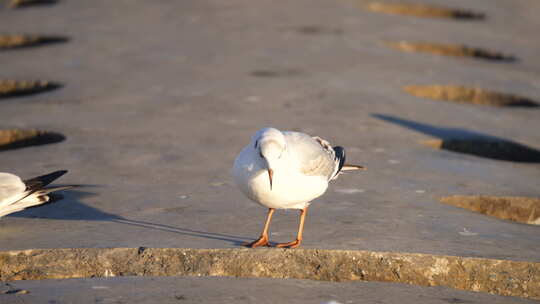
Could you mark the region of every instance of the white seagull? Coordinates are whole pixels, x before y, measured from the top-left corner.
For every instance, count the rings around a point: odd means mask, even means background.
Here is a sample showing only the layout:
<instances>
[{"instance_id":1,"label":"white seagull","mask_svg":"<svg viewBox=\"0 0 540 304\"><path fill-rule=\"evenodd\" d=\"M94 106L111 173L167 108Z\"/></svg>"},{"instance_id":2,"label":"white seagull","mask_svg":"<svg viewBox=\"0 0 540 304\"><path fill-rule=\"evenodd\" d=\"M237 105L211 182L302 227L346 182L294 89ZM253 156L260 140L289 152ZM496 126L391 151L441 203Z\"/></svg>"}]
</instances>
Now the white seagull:
<instances>
[{"instance_id":1,"label":"white seagull","mask_svg":"<svg viewBox=\"0 0 540 304\"><path fill-rule=\"evenodd\" d=\"M342 171L366 169L357 165L345 165L345 150L341 147L333 147L326 141L318 137L312 137L303 133L288 131L282 132L274 128L263 128L252 137L251 143L244 148L236 158L233 169L234 180L243 193L251 200L264 206L269 209L263 231L259 239L245 245L249 247L270 246L268 232L272 216L276 209L300 209L300 222L296 240L286 243L279 243L274 246L282 248L294 248L300 246L307 208L312 200L320 196L326 191L329 181L335 179Z\"/></svg>"},{"instance_id":2,"label":"white seagull","mask_svg":"<svg viewBox=\"0 0 540 304\"><path fill-rule=\"evenodd\" d=\"M48 194L54 191L68 189L74 187L74 185L53 187L46 187L47 185L67 172L66 170L61 170L33 178L23 181L17 176L10 173L0 172L0 217L23 210L27 208L40 205L48 202L50 198Z\"/></svg>"}]
</instances>

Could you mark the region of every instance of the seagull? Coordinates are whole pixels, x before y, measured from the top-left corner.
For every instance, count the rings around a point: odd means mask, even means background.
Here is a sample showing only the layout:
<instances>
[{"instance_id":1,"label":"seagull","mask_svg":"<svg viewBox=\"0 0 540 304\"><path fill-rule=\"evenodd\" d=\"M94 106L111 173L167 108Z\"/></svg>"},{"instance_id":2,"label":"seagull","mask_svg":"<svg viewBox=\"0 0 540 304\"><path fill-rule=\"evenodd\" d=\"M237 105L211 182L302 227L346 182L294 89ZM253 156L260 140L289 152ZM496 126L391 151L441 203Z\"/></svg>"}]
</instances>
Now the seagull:
<instances>
[{"instance_id":1,"label":"seagull","mask_svg":"<svg viewBox=\"0 0 540 304\"><path fill-rule=\"evenodd\" d=\"M267 218L261 236L255 241L243 245L253 248L261 246L270 246L268 232L272 216L276 209L300 209L300 222L296 240L291 242L274 244L276 248L295 248L301 244L305 218L307 210L312 200L324 194L328 186L328 182L337 178L342 171L366 169L361 165L345 165L345 149L339 146L333 147L326 141L319 137L312 137L304 133L289 131L280 131L274 128L263 128L253 136L250 143L240 152L235 161L232 172L235 181L239 188L248 198L257 203L268 208Z\"/></svg>"},{"instance_id":2,"label":"seagull","mask_svg":"<svg viewBox=\"0 0 540 304\"><path fill-rule=\"evenodd\" d=\"M0 217L32 207L47 203L50 199L48 194L54 191L65 190L76 186L74 185L51 187L45 187L50 183L66 173L66 170L60 170L48 174L32 178L24 181L16 175L10 173L0 172Z\"/></svg>"}]
</instances>

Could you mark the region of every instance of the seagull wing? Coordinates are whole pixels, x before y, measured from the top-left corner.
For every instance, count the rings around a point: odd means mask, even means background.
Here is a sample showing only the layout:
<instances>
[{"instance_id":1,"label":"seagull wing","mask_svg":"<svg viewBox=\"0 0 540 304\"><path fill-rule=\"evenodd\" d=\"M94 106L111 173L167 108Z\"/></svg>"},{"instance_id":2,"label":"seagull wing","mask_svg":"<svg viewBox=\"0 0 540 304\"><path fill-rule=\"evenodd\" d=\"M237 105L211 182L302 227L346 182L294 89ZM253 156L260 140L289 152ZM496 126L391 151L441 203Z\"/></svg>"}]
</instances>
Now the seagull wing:
<instances>
[{"instance_id":1,"label":"seagull wing","mask_svg":"<svg viewBox=\"0 0 540 304\"><path fill-rule=\"evenodd\" d=\"M299 169L304 175L313 176L321 176L330 180L334 178L344 164L344 156L345 156L343 148L338 147L337 151L326 141L318 137L312 137L306 134L297 132L283 132L287 142L287 148L299 164Z\"/></svg>"},{"instance_id":2,"label":"seagull wing","mask_svg":"<svg viewBox=\"0 0 540 304\"><path fill-rule=\"evenodd\" d=\"M26 186L22 180L17 176L13 174L2 172L0 172L0 210L7 206L8 206L23 198L27 195L25 192Z\"/></svg>"}]
</instances>

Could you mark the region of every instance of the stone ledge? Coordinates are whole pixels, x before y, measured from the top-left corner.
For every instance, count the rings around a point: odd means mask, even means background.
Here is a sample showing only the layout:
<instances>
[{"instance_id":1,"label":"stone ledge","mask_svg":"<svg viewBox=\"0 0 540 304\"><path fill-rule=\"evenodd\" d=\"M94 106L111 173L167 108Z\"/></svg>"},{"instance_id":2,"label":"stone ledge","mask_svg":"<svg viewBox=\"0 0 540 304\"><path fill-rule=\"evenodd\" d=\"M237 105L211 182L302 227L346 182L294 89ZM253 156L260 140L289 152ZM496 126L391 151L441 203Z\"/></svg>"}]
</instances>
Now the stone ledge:
<instances>
[{"instance_id":1,"label":"stone ledge","mask_svg":"<svg viewBox=\"0 0 540 304\"><path fill-rule=\"evenodd\" d=\"M246 277L289 278L340 282L356 280L405 283L426 286L443 286L458 289L534 299L540 299L540 263L408 253L305 249L194 249L172 248L139 248L38 249L34 250L0 252L0 281L125 276L223 276Z\"/></svg>"}]
</instances>

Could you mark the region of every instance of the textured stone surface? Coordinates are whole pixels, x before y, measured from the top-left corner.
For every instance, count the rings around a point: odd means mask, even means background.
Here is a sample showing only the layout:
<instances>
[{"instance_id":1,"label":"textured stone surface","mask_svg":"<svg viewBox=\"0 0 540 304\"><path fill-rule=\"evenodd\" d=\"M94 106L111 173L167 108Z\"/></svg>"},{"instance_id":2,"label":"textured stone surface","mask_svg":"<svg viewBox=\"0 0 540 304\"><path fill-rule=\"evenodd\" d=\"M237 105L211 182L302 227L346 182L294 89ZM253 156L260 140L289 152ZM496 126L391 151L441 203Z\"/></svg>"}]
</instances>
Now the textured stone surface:
<instances>
[{"instance_id":1,"label":"textured stone surface","mask_svg":"<svg viewBox=\"0 0 540 304\"><path fill-rule=\"evenodd\" d=\"M46 36L24 35L19 35L14 34L10 35L0 35L0 49L12 49L28 47L32 47L44 45L52 43L66 42L68 38L59 36Z\"/></svg>"},{"instance_id":2,"label":"textured stone surface","mask_svg":"<svg viewBox=\"0 0 540 304\"><path fill-rule=\"evenodd\" d=\"M13 0L9 1L8 6L10 8L22 8L35 6L56 4L55 3L59 1L57 0Z\"/></svg>"},{"instance_id":3,"label":"textured stone surface","mask_svg":"<svg viewBox=\"0 0 540 304\"><path fill-rule=\"evenodd\" d=\"M371 2L366 6L370 11L385 13L389 14L404 15L419 17L442 18L469 19L482 19L485 17L483 13L479 13L461 9L454 9L445 7L414 3Z\"/></svg>"},{"instance_id":4,"label":"textured stone surface","mask_svg":"<svg viewBox=\"0 0 540 304\"><path fill-rule=\"evenodd\" d=\"M461 103L466 103L482 105L501 106L515 106L536 107L540 106L537 102L525 97L517 96L498 92L490 91L480 88L472 88L460 86L448 85L434 85L424 86L410 85L402 88L408 93L418 97Z\"/></svg>"},{"instance_id":5,"label":"textured stone surface","mask_svg":"<svg viewBox=\"0 0 540 304\"><path fill-rule=\"evenodd\" d=\"M499 219L440 203L438 198L451 195L476 195L540 197L540 164L495 160L482 153L472 155L418 145L419 140L489 136L540 148L540 111L536 108L474 106L415 97L401 90L404 85L455 84L540 100L538 76L540 72L538 29L540 4L535 0L453 0L420 0L424 5L445 6L486 14L486 19L474 21L381 14L361 9L358 1L297 0L278 4L270 0L147 1L143 0L72 0L21 9L0 9L0 24L4 33L59 34L73 38L67 43L1 52L0 79L51 79L66 85L62 89L0 100L0 129L49 130L65 135L66 140L55 144L0 151L0 169L25 177L64 168L70 171L60 182L85 186L62 194L65 198L53 204L10 215L0 220L0 249L4 251L40 248L152 247L159 248L239 248L241 243L258 238L266 211L243 197L233 184L229 173L234 157L259 127L270 126L315 134L347 148L348 161L368 166L369 171L341 176L309 209L302 248L403 252L535 262L540 262L540 227ZM514 55L520 60L509 63L394 51L379 42L400 40L472 46ZM280 242L292 240L298 224L297 212L277 211L271 227L271 241Z\"/></svg>"},{"instance_id":6,"label":"textured stone surface","mask_svg":"<svg viewBox=\"0 0 540 304\"><path fill-rule=\"evenodd\" d=\"M7 130L0 130L0 151L20 148L30 146L47 144L60 142L66 138L63 135L58 133L32 129L11 129Z\"/></svg>"},{"instance_id":7,"label":"textured stone surface","mask_svg":"<svg viewBox=\"0 0 540 304\"><path fill-rule=\"evenodd\" d=\"M39 37L35 36L17 35L0 35L0 48L13 48L31 45L35 45L39 43Z\"/></svg>"},{"instance_id":8,"label":"textured stone surface","mask_svg":"<svg viewBox=\"0 0 540 304\"><path fill-rule=\"evenodd\" d=\"M512 61L517 60L512 56L503 54L499 52L459 45L441 44L418 42L400 41L398 42L387 42L386 45L395 49L407 52L419 52L445 56L468 57L497 61Z\"/></svg>"},{"instance_id":9,"label":"textured stone surface","mask_svg":"<svg viewBox=\"0 0 540 304\"><path fill-rule=\"evenodd\" d=\"M60 87L60 85L54 82L38 80L34 81L4 80L0 80L0 98L5 98L17 96L33 94L40 93L56 89Z\"/></svg>"},{"instance_id":10,"label":"textured stone surface","mask_svg":"<svg viewBox=\"0 0 540 304\"><path fill-rule=\"evenodd\" d=\"M504 197L482 196L452 196L441 198L441 202L462 208L503 219L511 220L528 224L540 225L540 199L536 198L520 197Z\"/></svg>"},{"instance_id":11,"label":"textured stone surface","mask_svg":"<svg viewBox=\"0 0 540 304\"><path fill-rule=\"evenodd\" d=\"M404 84L462 83L533 98L538 96L536 72L540 70L537 58L537 1L512 2L488 0L456 2L456 6L489 13L490 18L480 22L456 22L379 14L363 11L356 1L299 0L282 7L268 0L255 3L244 0L181 2L131 0L123 2L100 1L61 1L54 5L17 10L0 10L0 22L7 33L36 33L36 20L41 20L39 32L63 34L74 38L68 43L2 53L1 79L56 79L67 86L47 93L4 99L0 102L0 128L52 130L67 137L61 143L1 151L0 169L22 176L33 176L62 168L70 171L61 182L88 186L63 193L64 199L54 204L14 214L0 220L0 246L2 250L75 247L167 247L212 248L236 247L259 236L266 210L248 201L235 187L229 173L235 156L257 129L269 125L284 129L306 131L347 148L348 161L366 165L370 170L356 174L348 174L333 182L326 194L312 204L306 222L304 248L410 252L534 261L540 261L538 228L497 219L439 203L438 198L451 195L486 194L500 196L539 196L539 164L508 162L443 150L434 150L418 144L418 140L486 134L518 142L531 147L540 147L540 112L532 108L475 107L416 98L400 90ZM380 45L380 40L452 41L517 55L521 61L505 64L397 52ZM290 241L299 223L296 212L277 211L271 229L271 241ZM446 1L425 1L440 6Z\"/></svg>"},{"instance_id":12,"label":"textured stone surface","mask_svg":"<svg viewBox=\"0 0 540 304\"><path fill-rule=\"evenodd\" d=\"M160 249L140 248L28 250L24 251L0 252L0 279L5 281L20 280L51 279L127 276L178 276L182 275L287 278L304 279L341 282L354 280L394 282L428 286L442 286L465 290L487 292L501 295L540 299L540 263L425 255L421 254L303 249L296 250L276 249Z\"/></svg>"},{"instance_id":13,"label":"textured stone surface","mask_svg":"<svg viewBox=\"0 0 540 304\"><path fill-rule=\"evenodd\" d=\"M0 304L21 303L44 304L59 303L157 303L161 304L178 303L232 303L236 304L251 303L273 304L277 303L326 304L381 303L390 304L416 304L420 303L439 304L480 304L539 303L535 300L513 297L492 295L486 293L470 292L440 287L426 287L395 283L363 282L332 282L289 279L212 277L116 277L108 278L45 280L16 281L0 285ZM24 289L29 293L22 295L16 293ZM12 292L8 294L2 294L2 290Z\"/></svg>"}]
</instances>

